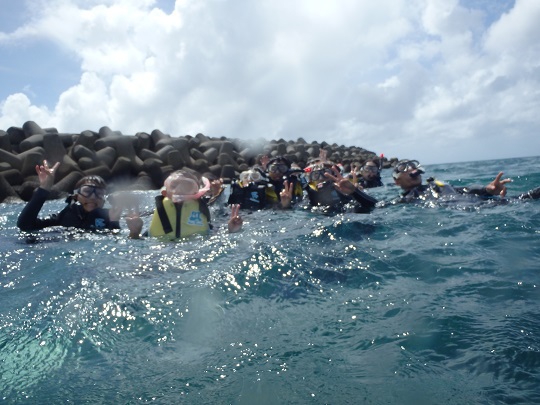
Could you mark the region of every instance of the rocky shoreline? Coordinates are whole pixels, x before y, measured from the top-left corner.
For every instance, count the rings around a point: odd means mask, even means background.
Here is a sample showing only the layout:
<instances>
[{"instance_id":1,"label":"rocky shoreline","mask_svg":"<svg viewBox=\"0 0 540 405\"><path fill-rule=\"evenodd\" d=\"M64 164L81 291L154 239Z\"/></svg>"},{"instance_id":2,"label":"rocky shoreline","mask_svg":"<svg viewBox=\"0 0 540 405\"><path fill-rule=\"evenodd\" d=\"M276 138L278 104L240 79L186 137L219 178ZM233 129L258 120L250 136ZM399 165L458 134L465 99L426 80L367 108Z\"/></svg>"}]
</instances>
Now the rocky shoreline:
<instances>
[{"instance_id":1,"label":"rocky shoreline","mask_svg":"<svg viewBox=\"0 0 540 405\"><path fill-rule=\"evenodd\" d=\"M86 175L99 175L109 183L111 190L150 190L159 189L170 172L186 167L201 173L223 178L227 181L238 176L239 173L258 163L261 157L282 155L303 168L310 159L318 157L321 149L325 149L330 160L343 165L347 172L351 165L362 165L367 159L378 158L375 153L362 148L315 142L308 143L301 138L296 141L254 139L249 141L237 139L207 137L200 133L196 135L172 136L155 129L151 133L139 132L134 135L124 135L105 126L96 131L86 130L79 133L60 133L54 128L42 128L33 121L27 121L20 127L11 127L5 131L0 129L0 202L28 201L39 182L34 167L46 160L51 164L62 162L55 175L55 183L50 198L55 199L69 195L80 178ZM383 159L383 167L391 167L397 159Z\"/></svg>"}]
</instances>

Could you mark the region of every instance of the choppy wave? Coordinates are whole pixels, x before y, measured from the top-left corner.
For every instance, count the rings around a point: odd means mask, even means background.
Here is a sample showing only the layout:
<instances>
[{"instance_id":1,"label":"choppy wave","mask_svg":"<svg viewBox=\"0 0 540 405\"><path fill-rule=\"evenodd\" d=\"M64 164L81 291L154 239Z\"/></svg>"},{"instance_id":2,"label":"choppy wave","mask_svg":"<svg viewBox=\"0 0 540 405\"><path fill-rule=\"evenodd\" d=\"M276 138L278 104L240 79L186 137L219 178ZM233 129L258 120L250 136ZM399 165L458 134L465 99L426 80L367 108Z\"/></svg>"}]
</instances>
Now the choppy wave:
<instances>
[{"instance_id":1,"label":"choppy wave","mask_svg":"<svg viewBox=\"0 0 540 405\"><path fill-rule=\"evenodd\" d=\"M101 235L44 231L31 240L21 237L14 226L21 204L0 205L1 250L0 309L0 398L7 403L173 403L296 404L300 403L437 404L540 403L540 326L538 274L540 259L540 200L489 206L468 203L407 205L386 205L369 215L353 214L326 216L300 210L292 212L258 212L246 215L243 233L230 235L219 231L210 238L197 237L174 244L155 240L129 240L125 234ZM540 185L539 158L429 166L429 173L457 185L488 182L502 168L515 179L510 192L516 194ZM395 186L369 190L380 200L391 200L397 193ZM60 210L62 201L48 202L44 212ZM150 209L153 193L141 193L144 205Z\"/></svg>"}]
</instances>

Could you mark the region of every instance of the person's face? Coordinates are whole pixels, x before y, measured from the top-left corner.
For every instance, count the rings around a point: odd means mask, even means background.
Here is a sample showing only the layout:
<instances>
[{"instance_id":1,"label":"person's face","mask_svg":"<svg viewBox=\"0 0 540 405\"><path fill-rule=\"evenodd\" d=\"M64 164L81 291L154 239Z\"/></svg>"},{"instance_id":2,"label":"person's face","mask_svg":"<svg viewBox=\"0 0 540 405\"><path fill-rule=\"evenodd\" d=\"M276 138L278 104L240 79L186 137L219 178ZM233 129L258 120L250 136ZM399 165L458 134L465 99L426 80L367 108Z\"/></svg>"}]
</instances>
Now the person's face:
<instances>
[{"instance_id":1,"label":"person's face","mask_svg":"<svg viewBox=\"0 0 540 405\"><path fill-rule=\"evenodd\" d=\"M98 208L103 208L105 201L105 189L94 185L87 184L80 187L75 192L75 198L81 205L86 212L90 212Z\"/></svg>"},{"instance_id":2,"label":"person's face","mask_svg":"<svg viewBox=\"0 0 540 405\"><path fill-rule=\"evenodd\" d=\"M186 176L178 175L172 175L166 180L165 185L165 196L174 201L178 201L183 200L190 196L197 194L199 190L199 186L196 180Z\"/></svg>"},{"instance_id":3,"label":"person's face","mask_svg":"<svg viewBox=\"0 0 540 405\"><path fill-rule=\"evenodd\" d=\"M326 181L327 179L325 175L325 173L327 173L334 174L330 168L322 166L313 166L311 171L309 172L308 177L310 183L318 184Z\"/></svg>"},{"instance_id":4,"label":"person's face","mask_svg":"<svg viewBox=\"0 0 540 405\"><path fill-rule=\"evenodd\" d=\"M273 180L278 180L282 178L288 170L288 168L287 164L277 161L279 162L274 162L268 166L268 173L269 177Z\"/></svg>"},{"instance_id":5,"label":"person's face","mask_svg":"<svg viewBox=\"0 0 540 405\"><path fill-rule=\"evenodd\" d=\"M366 163L362 168L361 173L362 177L367 180L373 180L377 179L379 174L379 170L377 166L373 163L369 162L371 163Z\"/></svg>"},{"instance_id":6,"label":"person's face","mask_svg":"<svg viewBox=\"0 0 540 405\"><path fill-rule=\"evenodd\" d=\"M422 179L421 174L418 173L418 169L413 169L413 170L401 172L398 175L394 180L396 185L400 187L405 191L410 190L422 184Z\"/></svg>"}]
</instances>

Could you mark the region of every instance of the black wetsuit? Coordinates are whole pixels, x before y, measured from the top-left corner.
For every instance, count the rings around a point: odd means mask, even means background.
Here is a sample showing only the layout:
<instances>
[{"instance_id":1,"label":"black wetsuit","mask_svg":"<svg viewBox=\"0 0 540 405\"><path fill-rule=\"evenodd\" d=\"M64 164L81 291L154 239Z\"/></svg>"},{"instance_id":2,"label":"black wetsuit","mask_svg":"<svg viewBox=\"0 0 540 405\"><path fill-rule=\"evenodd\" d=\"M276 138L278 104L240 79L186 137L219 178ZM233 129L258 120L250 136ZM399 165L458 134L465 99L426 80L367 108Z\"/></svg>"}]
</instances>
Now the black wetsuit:
<instances>
[{"instance_id":1,"label":"black wetsuit","mask_svg":"<svg viewBox=\"0 0 540 405\"><path fill-rule=\"evenodd\" d=\"M437 199L443 196L468 195L473 195L483 199L488 199L494 196L488 193L485 187L454 187L448 184L429 179L427 184L420 185L410 190L402 192L400 197L397 202L409 202L415 200L420 200Z\"/></svg>"},{"instance_id":2,"label":"black wetsuit","mask_svg":"<svg viewBox=\"0 0 540 405\"><path fill-rule=\"evenodd\" d=\"M109 209L98 208L90 212L86 212L80 204L72 202L67 206L58 214L54 214L47 218L43 219L38 218L38 215L49 194L47 190L38 187L35 191L31 199L22 210L18 218L17 225L22 231L32 231L55 226L72 227L89 230L120 229L119 222L109 220Z\"/></svg>"},{"instance_id":3,"label":"black wetsuit","mask_svg":"<svg viewBox=\"0 0 540 405\"><path fill-rule=\"evenodd\" d=\"M367 180L363 178L359 178L358 181L359 185L363 188L372 188L379 187L383 186L383 184L380 177L376 177L378 178L371 180Z\"/></svg>"},{"instance_id":4,"label":"black wetsuit","mask_svg":"<svg viewBox=\"0 0 540 405\"><path fill-rule=\"evenodd\" d=\"M415 200L422 200L437 199L444 196L453 196L464 195L475 196L482 200L489 200L497 197L490 194L485 187L478 186L466 187L454 187L450 185L436 181L432 179L428 179L428 183L416 187L411 190L402 192L400 197L394 202L411 202ZM515 197L506 197L503 201L510 199L517 199L521 200L526 199L540 199L540 188L538 188Z\"/></svg>"},{"instance_id":5,"label":"black wetsuit","mask_svg":"<svg viewBox=\"0 0 540 405\"><path fill-rule=\"evenodd\" d=\"M228 204L240 204L240 209L255 210L265 209L266 205L266 191L267 183L251 183L245 187L243 187L237 182L232 182L230 194L228 201Z\"/></svg>"},{"instance_id":6,"label":"black wetsuit","mask_svg":"<svg viewBox=\"0 0 540 405\"><path fill-rule=\"evenodd\" d=\"M523 200L524 199L540 199L540 187L537 188L532 190L531 190L526 193L520 195L516 198Z\"/></svg>"},{"instance_id":7,"label":"black wetsuit","mask_svg":"<svg viewBox=\"0 0 540 405\"><path fill-rule=\"evenodd\" d=\"M311 206L327 207L326 211L337 212L343 212L351 210L346 206L351 204L352 208L352 212L359 213L368 213L372 211L377 203L377 200L357 188L351 195L346 195L336 190L333 183L328 181L319 184L317 190L308 185L305 187L309 200Z\"/></svg>"}]
</instances>

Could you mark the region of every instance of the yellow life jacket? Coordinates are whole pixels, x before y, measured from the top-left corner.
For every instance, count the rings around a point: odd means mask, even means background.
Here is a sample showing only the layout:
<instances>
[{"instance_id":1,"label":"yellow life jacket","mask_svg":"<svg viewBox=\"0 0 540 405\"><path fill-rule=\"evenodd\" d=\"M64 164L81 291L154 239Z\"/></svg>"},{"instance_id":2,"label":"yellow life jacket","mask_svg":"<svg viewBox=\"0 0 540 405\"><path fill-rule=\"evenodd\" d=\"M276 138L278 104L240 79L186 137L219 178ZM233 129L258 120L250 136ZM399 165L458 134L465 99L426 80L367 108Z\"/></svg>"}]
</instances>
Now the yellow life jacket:
<instances>
[{"instance_id":1,"label":"yellow life jacket","mask_svg":"<svg viewBox=\"0 0 540 405\"><path fill-rule=\"evenodd\" d=\"M274 187L267 187L266 190L266 198L268 203L272 204L276 204L280 202L280 198L279 193L277 193ZM293 201L297 198L301 198L303 194L303 191L302 186L299 181L294 180L294 181L295 183L293 189ZM293 180L289 180L289 181L293 181Z\"/></svg>"},{"instance_id":2,"label":"yellow life jacket","mask_svg":"<svg viewBox=\"0 0 540 405\"><path fill-rule=\"evenodd\" d=\"M156 198L156 208L153 214L148 234L155 237L164 236L171 239L183 238L195 234L207 234L210 229L208 214L201 212L201 202L197 200L186 201L181 204L174 204L169 198L160 196Z\"/></svg>"},{"instance_id":3,"label":"yellow life jacket","mask_svg":"<svg viewBox=\"0 0 540 405\"><path fill-rule=\"evenodd\" d=\"M268 202L272 204L276 204L279 202L279 198L274 188L272 187L267 187L266 190L266 198Z\"/></svg>"}]
</instances>

